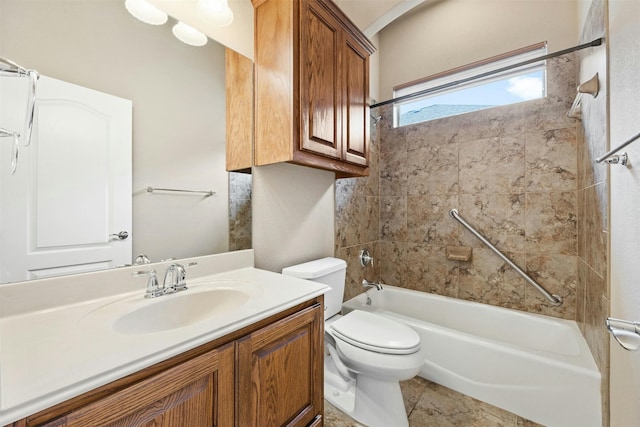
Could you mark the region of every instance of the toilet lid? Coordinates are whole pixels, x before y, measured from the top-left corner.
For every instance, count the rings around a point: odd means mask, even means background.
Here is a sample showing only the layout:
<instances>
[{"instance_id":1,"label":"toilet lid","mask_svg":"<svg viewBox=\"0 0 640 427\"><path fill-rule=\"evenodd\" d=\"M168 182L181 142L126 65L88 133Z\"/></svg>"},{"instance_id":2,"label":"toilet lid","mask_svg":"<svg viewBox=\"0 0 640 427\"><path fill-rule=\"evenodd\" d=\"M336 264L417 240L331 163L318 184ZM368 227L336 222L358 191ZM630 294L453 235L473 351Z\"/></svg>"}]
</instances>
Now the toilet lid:
<instances>
[{"instance_id":1,"label":"toilet lid","mask_svg":"<svg viewBox=\"0 0 640 427\"><path fill-rule=\"evenodd\" d=\"M417 352L420 348L420 337L414 330L404 324L370 312L359 310L355 310L334 321L330 326L335 337L360 348L386 354L411 354Z\"/></svg>"}]
</instances>

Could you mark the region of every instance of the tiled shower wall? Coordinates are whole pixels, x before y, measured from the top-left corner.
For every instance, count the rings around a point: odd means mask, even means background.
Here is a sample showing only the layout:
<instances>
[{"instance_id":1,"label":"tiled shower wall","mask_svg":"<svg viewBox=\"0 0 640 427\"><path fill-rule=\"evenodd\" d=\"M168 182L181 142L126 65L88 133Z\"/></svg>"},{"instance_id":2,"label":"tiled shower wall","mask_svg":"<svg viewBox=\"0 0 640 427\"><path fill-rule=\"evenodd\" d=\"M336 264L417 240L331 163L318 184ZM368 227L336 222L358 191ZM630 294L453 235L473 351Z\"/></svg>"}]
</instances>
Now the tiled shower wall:
<instances>
[{"instance_id":1,"label":"tiled shower wall","mask_svg":"<svg viewBox=\"0 0 640 427\"><path fill-rule=\"evenodd\" d=\"M252 224L251 205L252 183L252 175L243 173L229 172L229 251L248 249L252 247L252 232L251 228Z\"/></svg>"},{"instance_id":2,"label":"tiled shower wall","mask_svg":"<svg viewBox=\"0 0 640 427\"><path fill-rule=\"evenodd\" d=\"M582 122L578 129L578 267L577 306L576 319L587 342L602 375L603 419L603 426L609 426L609 338L604 325L609 312L610 303L607 283L608 247L608 213L609 209L608 194L608 168L622 166L607 166L603 164L596 164L594 160L608 150L607 87L607 55L605 45L584 50L579 54L579 82L587 81L597 73L601 91L595 99L585 94L582 104ZM607 17L607 2L603 0L593 0L582 32L581 43L585 43L606 35Z\"/></svg>"},{"instance_id":3,"label":"tiled shower wall","mask_svg":"<svg viewBox=\"0 0 640 427\"><path fill-rule=\"evenodd\" d=\"M574 320L576 315L576 287L578 272L578 211L577 120L565 117L575 96L577 65L574 55L568 55L548 61L548 93L546 98L393 129L391 108L384 107L374 140L375 153L371 177L366 179L339 180L336 186L336 255L348 260L349 276L345 298L359 293L361 277L378 278L387 284ZM553 307L471 234L447 214L451 208L457 208L461 215L550 292L562 296L565 302L559 307ZM467 262L448 260L445 254L447 245L473 247L472 259ZM376 262L367 272L356 261L358 251L365 246L373 251Z\"/></svg>"},{"instance_id":4,"label":"tiled shower wall","mask_svg":"<svg viewBox=\"0 0 640 427\"><path fill-rule=\"evenodd\" d=\"M376 281L380 279L379 274L379 267L383 261L379 256L380 237L379 226L379 179L380 175L379 166L380 122L376 124L376 115L373 114L370 139L370 157L369 176L365 178L353 178L336 180L335 213L335 256L347 261L347 278L345 286L345 301L357 295L364 290L361 285L362 280ZM359 260L359 254L363 249L367 249L375 260L366 267L362 267Z\"/></svg>"},{"instance_id":5,"label":"tiled shower wall","mask_svg":"<svg viewBox=\"0 0 640 427\"><path fill-rule=\"evenodd\" d=\"M395 129L391 128L391 110L386 111L380 146L380 271L382 281L413 289L484 303L571 319L575 318L577 267L577 170L576 120L565 117L575 94L576 64L572 55L548 61L548 92L546 98L447 118ZM550 292L559 295L565 300L561 307L552 307L530 286L476 238L448 215L450 208L456 208L465 219ZM447 245L472 247L472 260L465 262L448 260L445 255Z\"/></svg>"}]
</instances>

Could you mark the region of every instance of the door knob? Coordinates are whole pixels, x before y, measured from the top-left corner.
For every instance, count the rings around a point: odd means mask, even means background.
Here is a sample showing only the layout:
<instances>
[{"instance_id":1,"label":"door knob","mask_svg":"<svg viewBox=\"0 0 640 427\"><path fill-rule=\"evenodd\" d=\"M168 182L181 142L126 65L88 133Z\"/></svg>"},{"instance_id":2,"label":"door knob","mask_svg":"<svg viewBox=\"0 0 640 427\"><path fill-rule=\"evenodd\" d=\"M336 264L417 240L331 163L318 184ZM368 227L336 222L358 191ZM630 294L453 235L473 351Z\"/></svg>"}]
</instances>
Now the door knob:
<instances>
[{"instance_id":1,"label":"door knob","mask_svg":"<svg viewBox=\"0 0 640 427\"><path fill-rule=\"evenodd\" d=\"M123 240L127 239L129 235L127 231L120 231L119 233L115 234L111 234L110 237L113 237L119 240Z\"/></svg>"}]
</instances>

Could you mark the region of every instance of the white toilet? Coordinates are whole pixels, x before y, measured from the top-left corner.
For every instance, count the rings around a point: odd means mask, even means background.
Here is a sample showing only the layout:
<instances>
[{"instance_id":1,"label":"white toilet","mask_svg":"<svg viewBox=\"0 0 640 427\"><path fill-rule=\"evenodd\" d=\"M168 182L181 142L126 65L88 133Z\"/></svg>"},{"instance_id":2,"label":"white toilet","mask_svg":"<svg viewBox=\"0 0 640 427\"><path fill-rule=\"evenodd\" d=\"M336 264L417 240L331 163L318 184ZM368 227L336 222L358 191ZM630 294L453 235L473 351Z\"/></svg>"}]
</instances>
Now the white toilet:
<instances>
[{"instance_id":1,"label":"white toilet","mask_svg":"<svg viewBox=\"0 0 640 427\"><path fill-rule=\"evenodd\" d=\"M412 378L418 373L423 362L419 335L407 325L367 311L355 310L343 316L339 314L343 301L346 272L346 262L340 259L328 257L282 269L282 274L315 281L328 285L332 289L325 294L325 367L324 395L327 400L359 422L371 427L408 427L408 422L399 382Z\"/></svg>"}]
</instances>

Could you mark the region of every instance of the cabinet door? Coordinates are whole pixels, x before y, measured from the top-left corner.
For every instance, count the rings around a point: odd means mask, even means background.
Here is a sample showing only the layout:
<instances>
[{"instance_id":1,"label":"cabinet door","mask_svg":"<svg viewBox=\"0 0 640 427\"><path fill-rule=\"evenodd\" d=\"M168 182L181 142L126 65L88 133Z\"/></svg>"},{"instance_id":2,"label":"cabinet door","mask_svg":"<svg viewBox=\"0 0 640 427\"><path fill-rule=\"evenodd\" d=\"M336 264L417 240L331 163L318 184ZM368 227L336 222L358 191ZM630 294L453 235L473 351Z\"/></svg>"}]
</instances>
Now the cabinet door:
<instances>
[{"instance_id":1,"label":"cabinet door","mask_svg":"<svg viewBox=\"0 0 640 427\"><path fill-rule=\"evenodd\" d=\"M349 34L345 32L343 75L344 81L343 140L343 157L346 161L363 166L368 166L369 134L369 118L370 111L368 105L369 77L369 53Z\"/></svg>"},{"instance_id":2,"label":"cabinet door","mask_svg":"<svg viewBox=\"0 0 640 427\"><path fill-rule=\"evenodd\" d=\"M238 413L239 425L245 427L306 426L321 419L323 408L323 318L320 303L266 327L237 342Z\"/></svg>"},{"instance_id":3,"label":"cabinet door","mask_svg":"<svg viewBox=\"0 0 640 427\"><path fill-rule=\"evenodd\" d=\"M226 47L225 52L225 78L226 100L226 171L233 171L250 169L253 164L253 118L254 114L253 103L253 63L250 59Z\"/></svg>"},{"instance_id":4,"label":"cabinet door","mask_svg":"<svg viewBox=\"0 0 640 427\"><path fill-rule=\"evenodd\" d=\"M123 426L143 426L166 427L184 426L195 427L234 426L234 344L229 344L224 347L209 352L93 403L74 411L62 418L49 422L46 426L110 427Z\"/></svg>"},{"instance_id":5,"label":"cabinet door","mask_svg":"<svg viewBox=\"0 0 640 427\"><path fill-rule=\"evenodd\" d=\"M341 159L342 120L341 107L342 100L341 77L340 67L342 35L340 23L323 7L314 0L301 2L300 41L300 94L301 132L300 149L336 159Z\"/></svg>"}]
</instances>

